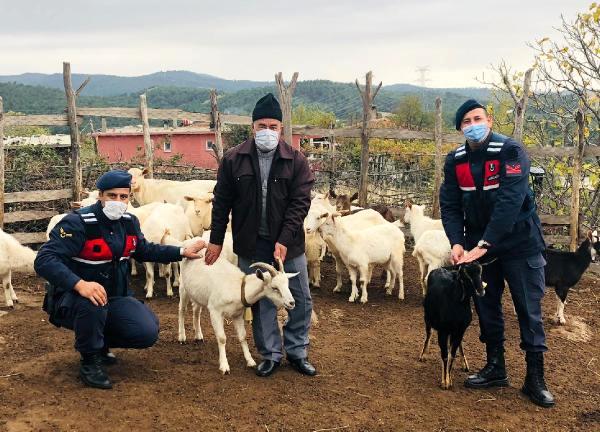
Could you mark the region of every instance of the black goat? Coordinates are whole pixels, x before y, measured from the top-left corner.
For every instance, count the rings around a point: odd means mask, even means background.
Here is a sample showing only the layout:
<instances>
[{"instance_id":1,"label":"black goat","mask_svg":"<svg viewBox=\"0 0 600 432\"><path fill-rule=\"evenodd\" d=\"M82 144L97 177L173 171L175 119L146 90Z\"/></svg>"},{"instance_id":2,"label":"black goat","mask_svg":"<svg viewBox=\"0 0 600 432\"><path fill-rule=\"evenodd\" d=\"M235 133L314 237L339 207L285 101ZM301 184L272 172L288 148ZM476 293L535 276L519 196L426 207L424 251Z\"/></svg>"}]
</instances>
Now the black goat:
<instances>
[{"instance_id":1,"label":"black goat","mask_svg":"<svg viewBox=\"0 0 600 432\"><path fill-rule=\"evenodd\" d=\"M463 359L463 369L468 372L468 365L462 345L462 340L465 332L472 320L471 299L473 295L483 296L485 292L484 285L481 278L482 268L478 262L470 263L436 269L431 272L427 280L427 292L423 301L426 336L423 349L418 360L422 361L429 344L432 328L438 332L438 343L440 348L443 368L441 384L442 389L449 389L452 385L451 373L457 350L460 349L460 353ZM449 361L448 356L449 345L452 353Z\"/></svg>"},{"instance_id":2,"label":"black goat","mask_svg":"<svg viewBox=\"0 0 600 432\"><path fill-rule=\"evenodd\" d=\"M564 315L564 308L569 289L578 283L584 273L587 269L594 258L595 254L600 254L600 244L597 231L593 232L589 231L585 239L575 252L568 252L551 249L546 249L545 253L547 263L545 269L545 282L547 287L553 287L557 297L557 306L555 318L557 323L562 324L566 323Z\"/></svg>"}]
</instances>

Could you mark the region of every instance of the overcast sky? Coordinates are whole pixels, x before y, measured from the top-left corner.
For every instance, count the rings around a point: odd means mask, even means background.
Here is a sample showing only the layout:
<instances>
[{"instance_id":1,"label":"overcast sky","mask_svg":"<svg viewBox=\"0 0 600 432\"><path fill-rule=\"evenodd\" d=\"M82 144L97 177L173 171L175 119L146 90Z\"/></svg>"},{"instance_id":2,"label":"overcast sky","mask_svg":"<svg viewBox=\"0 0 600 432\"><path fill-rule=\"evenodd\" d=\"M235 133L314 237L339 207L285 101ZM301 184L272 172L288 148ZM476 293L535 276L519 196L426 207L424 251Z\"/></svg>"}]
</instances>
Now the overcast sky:
<instances>
[{"instance_id":1,"label":"overcast sky","mask_svg":"<svg viewBox=\"0 0 600 432\"><path fill-rule=\"evenodd\" d=\"M475 78L503 59L520 70L533 63L533 54L527 43L554 34L553 27L559 26L561 14L570 19L588 7L592 0L505 0L501 1L441 0L326 0L270 1L235 0L207 1L105 0L101 1L45 0L0 0L0 75L34 72L52 73L62 71L62 61L70 61L74 72L133 76L164 70L188 70L231 79L272 80L275 72L282 71L288 79L294 71L300 72L300 80L319 78L347 82L363 76L370 68L383 84L418 83L417 67L429 66L428 85L432 87L479 86Z\"/></svg>"}]
</instances>

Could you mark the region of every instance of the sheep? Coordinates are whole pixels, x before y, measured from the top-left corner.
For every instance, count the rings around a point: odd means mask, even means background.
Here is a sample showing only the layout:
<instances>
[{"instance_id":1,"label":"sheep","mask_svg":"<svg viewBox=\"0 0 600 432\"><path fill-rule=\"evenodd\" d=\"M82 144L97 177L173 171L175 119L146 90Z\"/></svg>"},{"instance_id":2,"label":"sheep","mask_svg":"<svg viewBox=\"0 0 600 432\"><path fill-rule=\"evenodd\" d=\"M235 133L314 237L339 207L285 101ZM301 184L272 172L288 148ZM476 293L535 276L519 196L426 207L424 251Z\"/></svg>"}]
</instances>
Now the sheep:
<instances>
[{"instance_id":1,"label":"sheep","mask_svg":"<svg viewBox=\"0 0 600 432\"><path fill-rule=\"evenodd\" d=\"M289 279L298 275L276 270L272 265L259 262L250 266L257 269L255 274L246 275L236 266L226 260L218 260L210 266L206 265L203 259L192 260L184 259L182 263L182 286L180 290L180 296L178 320L179 325L178 338L180 343L186 343L184 316L189 302L194 304L194 321L195 337L197 341L203 341L203 336L200 324L200 314L203 306L208 309L213 329L218 343L219 353L219 369L222 374L230 374L230 369L225 350L226 338L224 327L224 319L232 319L248 367L255 368L256 364L250 353L246 339L246 332L243 316L244 311L248 304L254 304L266 296L278 307L284 307L289 310L296 306L289 287ZM282 270L284 266L280 261L279 265ZM267 271L262 273L261 268Z\"/></svg>"},{"instance_id":2,"label":"sheep","mask_svg":"<svg viewBox=\"0 0 600 432\"><path fill-rule=\"evenodd\" d=\"M216 184L216 180L196 180L184 182L160 179L145 179L144 177L148 172L147 168L142 170L138 168L132 168L127 171L132 175L132 192L136 202L140 205L148 204L152 202L165 202L175 204L184 198L184 196L204 192L212 192Z\"/></svg>"},{"instance_id":3,"label":"sheep","mask_svg":"<svg viewBox=\"0 0 600 432\"><path fill-rule=\"evenodd\" d=\"M180 206L175 204L163 203L156 207L141 226L141 230L147 240L155 243L175 245L179 246L187 238L193 237L190 229L188 220L183 210ZM146 298L152 298L153 294L154 276L154 263L145 262L144 266L146 270L146 282L145 286L146 294ZM172 298L173 292L171 282L171 266L166 264L163 268L167 287L167 296ZM179 286L179 277L178 266L173 266L174 274L175 286Z\"/></svg>"},{"instance_id":4,"label":"sheep","mask_svg":"<svg viewBox=\"0 0 600 432\"><path fill-rule=\"evenodd\" d=\"M485 295L485 285L481 279L482 267L478 262L436 269L431 272L427 280L428 289L423 302L425 327L426 334L423 348L419 357L419 361L423 361L429 344L432 328L437 331L442 363L442 370L441 389L449 389L452 385L451 373L458 348L462 357L464 370L469 371L468 363L462 345L463 336L472 319L471 298L474 294L480 296ZM450 345L451 354L450 361L448 357L448 349Z\"/></svg>"},{"instance_id":5,"label":"sheep","mask_svg":"<svg viewBox=\"0 0 600 432\"><path fill-rule=\"evenodd\" d=\"M320 268L320 264L326 252L326 244L321 236L318 232L314 232L310 233L305 233L305 253L307 262L309 281L314 287L319 288L321 279Z\"/></svg>"},{"instance_id":6,"label":"sheep","mask_svg":"<svg viewBox=\"0 0 600 432\"><path fill-rule=\"evenodd\" d=\"M35 274L33 264L36 256L36 252L22 245L12 236L6 233L0 229L0 276L5 297L6 306L10 308L14 308L14 303L18 303L18 298L14 290L11 279L13 271L31 274Z\"/></svg>"},{"instance_id":7,"label":"sheep","mask_svg":"<svg viewBox=\"0 0 600 432\"><path fill-rule=\"evenodd\" d=\"M326 213L320 216L324 221L318 228L324 239L329 244L333 244L336 250L349 271L352 284L352 290L348 301L353 302L359 297L356 282L358 272L361 284L362 294L360 300L362 304L368 301L367 285L371 275L372 265L377 264L383 264L391 275L391 281L386 287L386 293L390 295L395 285L396 277L399 276L399 299L404 300L403 268L404 234L395 226L387 222L360 230L356 230L340 222L341 218L339 213Z\"/></svg>"},{"instance_id":8,"label":"sheep","mask_svg":"<svg viewBox=\"0 0 600 432\"><path fill-rule=\"evenodd\" d=\"M347 194L336 194L334 190L329 191L330 196L336 199L336 210L343 214L362 210L361 207L352 206L351 203L357 199L358 199L358 193L356 193L351 196ZM396 222L396 219L389 207L383 204L374 204L367 207L374 210L378 212L389 222Z\"/></svg>"},{"instance_id":9,"label":"sheep","mask_svg":"<svg viewBox=\"0 0 600 432\"><path fill-rule=\"evenodd\" d=\"M348 226L358 230L366 228L374 225L385 224L389 224L379 213L373 210L367 209L352 215L344 216L340 223L344 223ZM314 204L312 203L304 222L305 232L309 234L319 231L317 230L326 220L321 216L327 212L331 213L335 212L335 208L327 203ZM342 285L342 276L343 262L333 243L325 238L324 239L327 247L334 257L336 266L336 284L332 292L340 292ZM388 276L385 287L389 288L390 277Z\"/></svg>"},{"instance_id":10,"label":"sheep","mask_svg":"<svg viewBox=\"0 0 600 432\"><path fill-rule=\"evenodd\" d=\"M426 290L426 281L431 271L451 263L451 247L448 239L444 231L440 230L427 230L421 235L415 245L412 254L418 261L420 272L420 280L423 296L425 296Z\"/></svg>"},{"instance_id":11,"label":"sheep","mask_svg":"<svg viewBox=\"0 0 600 432\"><path fill-rule=\"evenodd\" d=\"M430 218L424 215L424 206L413 204L409 201L406 201L405 206L404 222L410 224L410 230L415 243L419 240L420 236L426 231L431 230L443 230L442 220L439 220Z\"/></svg>"},{"instance_id":12,"label":"sheep","mask_svg":"<svg viewBox=\"0 0 600 432\"><path fill-rule=\"evenodd\" d=\"M545 267L545 283L547 287L554 287L557 298L557 307L555 317L556 323L561 325L567 323L564 314L564 308L569 289L579 282L580 278L586 270L596 254L600 252L600 243L597 239L597 230L595 237L593 232L589 231L585 239L575 252L569 252L550 249L546 249L545 253L547 263Z\"/></svg>"},{"instance_id":13,"label":"sheep","mask_svg":"<svg viewBox=\"0 0 600 432\"><path fill-rule=\"evenodd\" d=\"M211 191L204 193L200 193L193 195L187 195L182 198L188 203L185 207L185 213L188 218L193 236L202 236L204 230L210 230L211 226L211 219L213 195Z\"/></svg>"}]
</instances>

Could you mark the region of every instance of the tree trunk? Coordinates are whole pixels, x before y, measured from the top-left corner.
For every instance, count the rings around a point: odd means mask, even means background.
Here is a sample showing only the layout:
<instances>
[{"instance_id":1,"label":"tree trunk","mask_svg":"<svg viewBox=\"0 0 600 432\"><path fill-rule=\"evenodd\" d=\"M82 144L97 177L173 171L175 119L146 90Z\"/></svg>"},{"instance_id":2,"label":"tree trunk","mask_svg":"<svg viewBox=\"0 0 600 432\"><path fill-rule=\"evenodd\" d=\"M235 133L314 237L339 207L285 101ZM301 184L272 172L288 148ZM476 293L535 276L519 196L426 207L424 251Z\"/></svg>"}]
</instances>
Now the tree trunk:
<instances>
[{"instance_id":1,"label":"tree trunk","mask_svg":"<svg viewBox=\"0 0 600 432\"><path fill-rule=\"evenodd\" d=\"M299 73L295 71L289 85L286 86L283 80L281 71L275 75L275 79L279 96L279 101L281 105L283 117L283 133L284 140L287 144L292 145L292 99L296 86Z\"/></svg>"},{"instance_id":2,"label":"tree trunk","mask_svg":"<svg viewBox=\"0 0 600 432\"><path fill-rule=\"evenodd\" d=\"M64 61L63 66L63 78L67 104L67 113L71 139L71 155L73 187L73 201L81 201L82 181L82 176L80 154L80 137L77 120L76 103L76 94L73 88L72 83L70 63ZM83 88L82 84L79 91Z\"/></svg>"},{"instance_id":3,"label":"tree trunk","mask_svg":"<svg viewBox=\"0 0 600 432\"><path fill-rule=\"evenodd\" d=\"M211 115L211 126L215 133L215 141L213 150L218 163L220 163L223 157L222 130L222 126L221 121L220 114L218 110L217 99L217 93L215 89L210 91Z\"/></svg>"},{"instance_id":4,"label":"tree trunk","mask_svg":"<svg viewBox=\"0 0 600 432\"><path fill-rule=\"evenodd\" d=\"M140 113L142 121L143 134L144 138L144 143L146 162L147 174L147 178L153 178L154 159L153 156L153 144L151 138L149 123L148 118L147 105L147 101L146 94L140 94Z\"/></svg>"},{"instance_id":5,"label":"tree trunk","mask_svg":"<svg viewBox=\"0 0 600 432\"><path fill-rule=\"evenodd\" d=\"M436 153L435 158L435 172L433 196L432 211L432 216L436 219L440 218L440 212L439 199L444 159L443 161L442 146L442 101L438 96L435 101L435 126L434 131L435 149Z\"/></svg>"}]
</instances>

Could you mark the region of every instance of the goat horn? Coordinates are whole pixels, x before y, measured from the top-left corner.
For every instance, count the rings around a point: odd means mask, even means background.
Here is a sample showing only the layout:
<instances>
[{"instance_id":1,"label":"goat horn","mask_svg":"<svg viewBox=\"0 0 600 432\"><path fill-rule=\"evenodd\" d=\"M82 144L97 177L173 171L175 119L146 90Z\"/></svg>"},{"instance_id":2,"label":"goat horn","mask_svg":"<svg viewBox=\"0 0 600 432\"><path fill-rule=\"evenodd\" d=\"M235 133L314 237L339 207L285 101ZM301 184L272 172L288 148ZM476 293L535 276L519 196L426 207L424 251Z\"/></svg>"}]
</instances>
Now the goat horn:
<instances>
[{"instance_id":1,"label":"goat horn","mask_svg":"<svg viewBox=\"0 0 600 432\"><path fill-rule=\"evenodd\" d=\"M279 271L280 273L284 273L285 271L283 262L281 258L277 258L277 262L279 267Z\"/></svg>"},{"instance_id":2,"label":"goat horn","mask_svg":"<svg viewBox=\"0 0 600 432\"><path fill-rule=\"evenodd\" d=\"M272 277L276 276L278 272L277 271L272 265L262 262L257 262L250 265L250 268L260 268L264 269L268 271Z\"/></svg>"}]
</instances>

